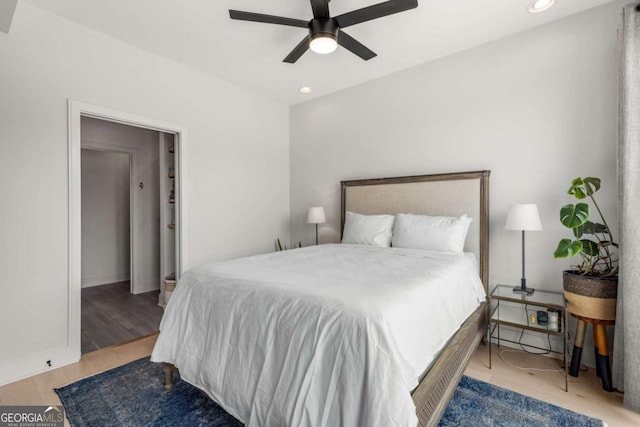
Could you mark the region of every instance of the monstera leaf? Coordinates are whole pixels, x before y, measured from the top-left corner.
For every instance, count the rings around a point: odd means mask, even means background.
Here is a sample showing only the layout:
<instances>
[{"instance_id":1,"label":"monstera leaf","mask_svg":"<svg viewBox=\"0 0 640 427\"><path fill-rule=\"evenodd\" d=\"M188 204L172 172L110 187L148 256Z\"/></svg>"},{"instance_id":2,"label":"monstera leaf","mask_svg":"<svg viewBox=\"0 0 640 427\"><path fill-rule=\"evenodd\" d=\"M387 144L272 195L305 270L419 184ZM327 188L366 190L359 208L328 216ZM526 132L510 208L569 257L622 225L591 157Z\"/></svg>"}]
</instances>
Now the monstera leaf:
<instances>
[{"instance_id":1,"label":"monstera leaf","mask_svg":"<svg viewBox=\"0 0 640 427\"><path fill-rule=\"evenodd\" d=\"M600 189L601 183L601 179L592 177L583 178L577 178L573 180L569 189L567 192L569 195L573 195L577 199L583 199L589 196L591 196Z\"/></svg>"},{"instance_id":2,"label":"monstera leaf","mask_svg":"<svg viewBox=\"0 0 640 427\"><path fill-rule=\"evenodd\" d=\"M575 205L569 204L562 207L560 213L560 219L562 224L568 228L573 229L582 226L587 222L589 218L590 212L589 206L585 203L579 203Z\"/></svg>"},{"instance_id":3,"label":"monstera leaf","mask_svg":"<svg viewBox=\"0 0 640 427\"><path fill-rule=\"evenodd\" d=\"M584 234L588 234L593 235L598 233L603 234L608 233L608 229L605 225L598 223L594 223L590 221L587 221L582 225L573 229L574 234L577 239L580 239Z\"/></svg>"},{"instance_id":4,"label":"monstera leaf","mask_svg":"<svg viewBox=\"0 0 640 427\"><path fill-rule=\"evenodd\" d=\"M589 256L597 256L599 252L599 247L597 243L591 240L585 239L579 240L582 244L582 252L588 255Z\"/></svg>"},{"instance_id":5,"label":"monstera leaf","mask_svg":"<svg viewBox=\"0 0 640 427\"><path fill-rule=\"evenodd\" d=\"M598 223L594 223L590 221L587 221L584 225L584 233L586 234L607 233L608 231L607 227L605 225Z\"/></svg>"},{"instance_id":6,"label":"monstera leaf","mask_svg":"<svg viewBox=\"0 0 640 427\"><path fill-rule=\"evenodd\" d=\"M569 239L562 239L559 243L557 248L554 254L554 258L565 258L572 257L580 253L583 248L583 244L580 240L573 241Z\"/></svg>"}]
</instances>

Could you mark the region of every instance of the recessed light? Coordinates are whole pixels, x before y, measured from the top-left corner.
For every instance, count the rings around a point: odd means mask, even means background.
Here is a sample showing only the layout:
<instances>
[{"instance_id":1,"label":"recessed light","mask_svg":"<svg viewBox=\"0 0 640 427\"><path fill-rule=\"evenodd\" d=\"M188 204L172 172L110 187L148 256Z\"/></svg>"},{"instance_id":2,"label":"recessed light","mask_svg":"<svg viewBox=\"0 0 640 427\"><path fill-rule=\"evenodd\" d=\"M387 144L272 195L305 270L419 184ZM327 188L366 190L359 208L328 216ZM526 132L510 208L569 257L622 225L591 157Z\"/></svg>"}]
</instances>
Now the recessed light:
<instances>
[{"instance_id":1,"label":"recessed light","mask_svg":"<svg viewBox=\"0 0 640 427\"><path fill-rule=\"evenodd\" d=\"M529 5L528 9L529 13L537 13L542 12L547 10L553 6L555 2L555 0L535 0Z\"/></svg>"},{"instance_id":2,"label":"recessed light","mask_svg":"<svg viewBox=\"0 0 640 427\"><path fill-rule=\"evenodd\" d=\"M309 94L313 92L313 90L312 88L307 86L304 86L299 88L299 92L303 93L304 94Z\"/></svg>"}]
</instances>

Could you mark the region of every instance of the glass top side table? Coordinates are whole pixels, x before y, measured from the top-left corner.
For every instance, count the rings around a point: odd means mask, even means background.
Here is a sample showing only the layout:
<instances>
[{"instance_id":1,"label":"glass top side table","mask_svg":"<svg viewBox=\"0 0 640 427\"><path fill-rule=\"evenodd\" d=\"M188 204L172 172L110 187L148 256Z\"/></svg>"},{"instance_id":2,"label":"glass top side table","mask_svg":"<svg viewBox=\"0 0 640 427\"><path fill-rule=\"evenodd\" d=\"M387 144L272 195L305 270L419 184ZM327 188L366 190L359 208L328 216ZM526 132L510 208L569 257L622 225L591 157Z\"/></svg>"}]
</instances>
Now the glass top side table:
<instances>
[{"instance_id":1,"label":"glass top side table","mask_svg":"<svg viewBox=\"0 0 640 427\"><path fill-rule=\"evenodd\" d=\"M499 284L494 287L489 296L489 307L488 326L489 344L496 338L498 347L502 341L563 355L565 375L565 390L568 391L568 363L567 346L568 338L567 315L564 296L562 292L548 291L538 289L531 295L518 294L513 292L513 286ZM563 352L527 344L501 337L500 332L500 325L532 331L553 336L563 336ZM558 312L557 328L552 324L540 325L537 321L537 311ZM491 370L492 357L491 345L489 346L489 366Z\"/></svg>"}]
</instances>

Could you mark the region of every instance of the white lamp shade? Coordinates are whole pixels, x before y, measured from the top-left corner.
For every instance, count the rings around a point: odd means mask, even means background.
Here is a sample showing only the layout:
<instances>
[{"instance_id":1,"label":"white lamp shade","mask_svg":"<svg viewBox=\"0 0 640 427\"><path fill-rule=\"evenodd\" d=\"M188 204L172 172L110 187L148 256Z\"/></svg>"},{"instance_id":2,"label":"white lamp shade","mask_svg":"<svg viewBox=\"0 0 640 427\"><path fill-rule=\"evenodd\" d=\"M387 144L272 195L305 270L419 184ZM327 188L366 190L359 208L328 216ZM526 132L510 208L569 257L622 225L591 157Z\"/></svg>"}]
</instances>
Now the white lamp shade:
<instances>
[{"instance_id":1,"label":"white lamp shade","mask_svg":"<svg viewBox=\"0 0 640 427\"><path fill-rule=\"evenodd\" d=\"M324 208L322 207L313 207L309 208L307 219L307 223L314 224L321 224L326 222L326 218Z\"/></svg>"},{"instance_id":2,"label":"white lamp shade","mask_svg":"<svg viewBox=\"0 0 640 427\"><path fill-rule=\"evenodd\" d=\"M542 227L538 211L536 204L516 204L509 206L505 226L505 230L530 231L538 231L542 230Z\"/></svg>"}]
</instances>

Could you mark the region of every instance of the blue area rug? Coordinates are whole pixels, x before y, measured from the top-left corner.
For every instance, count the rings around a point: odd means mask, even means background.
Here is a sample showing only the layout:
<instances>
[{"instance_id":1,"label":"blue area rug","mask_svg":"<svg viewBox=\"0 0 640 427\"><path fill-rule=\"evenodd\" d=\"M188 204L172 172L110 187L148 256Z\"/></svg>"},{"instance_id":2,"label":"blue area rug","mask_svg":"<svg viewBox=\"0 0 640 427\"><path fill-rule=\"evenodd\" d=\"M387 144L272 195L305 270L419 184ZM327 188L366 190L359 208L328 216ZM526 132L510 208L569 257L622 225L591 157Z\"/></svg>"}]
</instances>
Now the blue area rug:
<instances>
[{"instance_id":1,"label":"blue area rug","mask_svg":"<svg viewBox=\"0 0 640 427\"><path fill-rule=\"evenodd\" d=\"M149 358L144 358L55 390L63 404L72 427L89 426L191 426L232 427L243 425L196 388L178 378L174 378L174 390L166 394L163 387L163 370L162 365L149 362ZM440 426L502 426L506 427L525 426L563 426L580 427L603 426L601 421L467 377L463 377L440 422Z\"/></svg>"},{"instance_id":2,"label":"blue area rug","mask_svg":"<svg viewBox=\"0 0 640 427\"><path fill-rule=\"evenodd\" d=\"M444 427L460 426L533 427L602 427L604 422L596 419L502 388L465 376L463 376L446 410L441 419L439 426Z\"/></svg>"},{"instance_id":3,"label":"blue area rug","mask_svg":"<svg viewBox=\"0 0 640 427\"><path fill-rule=\"evenodd\" d=\"M197 426L230 427L243 426L240 422L226 412L199 390L174 376L174 389L168 393L163 390L163 365L150 362L148 357L79 381L55 390L64 405L67 417L72 427L89 426L93 427L114 426L162 426L171 427L186 426L193 427Z\"/></svg>"}]
</instances>

